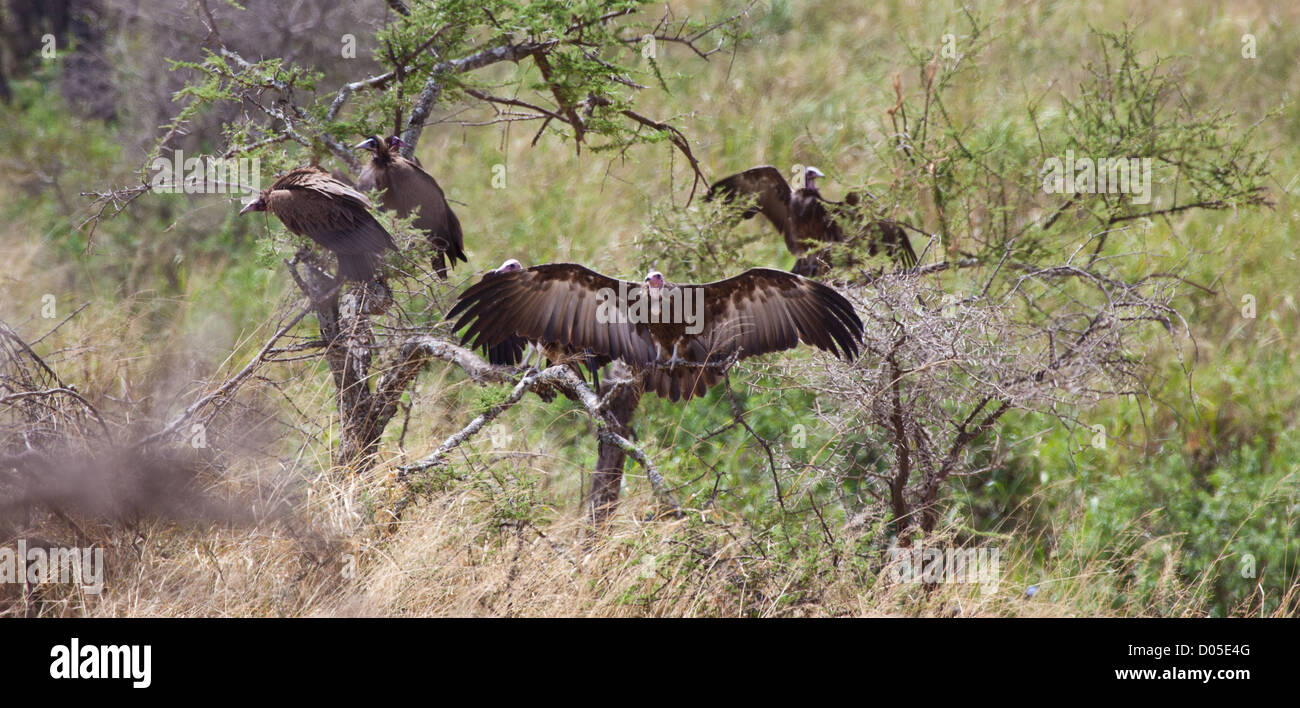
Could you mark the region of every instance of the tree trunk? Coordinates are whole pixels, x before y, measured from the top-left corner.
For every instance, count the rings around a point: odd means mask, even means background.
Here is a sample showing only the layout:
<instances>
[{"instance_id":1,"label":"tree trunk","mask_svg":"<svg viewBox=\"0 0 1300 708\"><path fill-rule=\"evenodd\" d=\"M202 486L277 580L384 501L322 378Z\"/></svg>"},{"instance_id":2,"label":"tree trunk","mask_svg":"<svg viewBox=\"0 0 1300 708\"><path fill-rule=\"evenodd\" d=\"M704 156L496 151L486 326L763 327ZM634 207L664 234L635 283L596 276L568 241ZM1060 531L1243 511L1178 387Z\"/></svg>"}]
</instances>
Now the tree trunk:
<instances>
[{"instance_id":1,"label":"tree trunk","mask_svg":"<svg viewBox=\"0 0 1300 708\"><path fill-rule=\"evenodd\" d=\"M389 299L386 286L373 284L349 285L345 291L330 293L340 282L323 269L310 252L298 253L298 260L305 265L302 278L294 267L294 274L300 288L313 302L322 339L326 344L325 356L334 379L340 420L341 435L334 462L336 466L351 467L360 474L372 467L379 440L396 410L395 400L384 380L379 381L378 393L372 392L371 377L373 334L370 320ZM410 382L403 375L401 386Z\"/></svg>"},{"instance_id":2,"label":"tree trunk","mask_svg":"<svg viewBox=\"0 0 1300 708\"><path fill-rule=\"evenodd\" d=\"M592 477L588 506L590 519L594 525L602 525L615 510L619 497L626 454L622 448L602 440L598 444L598 455L596 469ZM643 392L640 382L629 383L631 372L623 362L617 361L610 366L608 377L602 381L597 394L603 398L612 388L618 387L607 407L617 424L611 431L625 438L632 439L631 422Z\"/></svg>"}]
</instances>

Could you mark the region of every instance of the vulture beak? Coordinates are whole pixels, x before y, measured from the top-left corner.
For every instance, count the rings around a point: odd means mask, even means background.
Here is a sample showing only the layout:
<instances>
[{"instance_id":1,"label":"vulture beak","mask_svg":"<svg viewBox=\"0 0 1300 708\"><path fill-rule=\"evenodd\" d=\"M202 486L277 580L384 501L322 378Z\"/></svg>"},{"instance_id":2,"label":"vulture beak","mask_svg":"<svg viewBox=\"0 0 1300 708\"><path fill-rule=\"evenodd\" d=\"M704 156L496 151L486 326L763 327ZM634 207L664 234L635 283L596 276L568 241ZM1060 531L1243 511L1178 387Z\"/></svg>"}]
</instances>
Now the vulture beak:
<instances>
[{"instance_id":1,"label":"vulture beak","mask_svg":"<svg viewBox=\"0 0 1300 708\"><path fill-rule=\"evenodd\" d=\"M368 138L354 146L354 149L365 149L373 151L377 148L374 138Z\"/></svg>"},{"instance_id":2,"label":"vulture beak","mask_svg":"<svg viewBox=\"0 0 1300 708\"><path fill-rule=\"evenodd\" d=\"M242 208L239 214L243 215L250 212L261 211L265 210L265 204L261 198L259 197L250 202Z\"/></svg>"}]
</instances>

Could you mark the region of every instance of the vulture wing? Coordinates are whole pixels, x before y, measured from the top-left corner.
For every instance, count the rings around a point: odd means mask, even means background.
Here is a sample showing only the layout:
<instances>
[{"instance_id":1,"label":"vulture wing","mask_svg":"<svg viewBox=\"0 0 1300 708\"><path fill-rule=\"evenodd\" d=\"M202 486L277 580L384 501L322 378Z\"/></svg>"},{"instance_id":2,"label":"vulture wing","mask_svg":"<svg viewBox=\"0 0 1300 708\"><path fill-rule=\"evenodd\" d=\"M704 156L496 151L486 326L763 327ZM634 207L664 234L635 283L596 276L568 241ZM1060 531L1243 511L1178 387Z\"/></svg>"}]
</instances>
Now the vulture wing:
<instances>
[{"instance_id":1,"label":"vulture wing","mask_svg":"<svg viewBox=\"0 0 1300 708\"><path fill-rule=\"evenodd\" d=\"M875 255L878 251L878 246L883 249L886 254L903 268L911 268L916 266L918 262L918 257L903 228L895 222L887 220L879 220L867 226L868 236L871 240L870 254Z\"/></svg>"},{"instance_id":2,"label":"vulture wing","mask_svg":"<svg viewBox=\"0 0 1300 708\"><path fill-rule=\"evenodd\" d=\"M918 263L918 257L903 228L896 222L884 219L872 220L865 218L867 214L861 213L863 195L855 191L847 194L842 203L852 218L863 220L865 225L858 231L858 237L869 239L869 255L875 255L882 250L894 261L903 268L912 268Z\"/></svg>"},{"instance_id":3,"label":"vulture wing","mask_svg":"<svg viewBox=\"0 0 1300 708\"><path fill-rule=\"evenodd\" d=\"M341 275L360 280L373 279L375 262L385 250L397 250L389 234L370 212L371 204L366 196L337 180L318 168L308 167L293 170L275 182L264 198L268 209L277 216L291 232L308 237L339 256Z\"/></svg>"},{"instance_id":4,"label":"vulture wing","mask_svg":"<svg viewBox=\"0 0 1300 708\"><path fill-rule=\"evenodd\" d=\"M699 366L724 361L734 354L740 359L793 348L802 341L848 360L857 356L864 328L849 301L829 286L782 271L755 268L733 278L702 285L675 285L665 289L665 297L675 288L683 298L700 297L699 332L692 334L684 323L633 323L610 313L628 313L631 302L639 298L641 285L604 276L577 264L540 265L487 277L465 291L447 316L462 333L461 343L490 351L513 338L540 342L568 353L585 352L589 367L618 359L644 371L646 388L674 401L703 394L724 375L717 367ZM685 365L664 366L674 352Z\"/></svg>"},{"instance_id":5,"label":"vulture wing","mask_svg":"<svg viewBox=\"0 0 1300 708\"><path fill-rule=\"evenodd\" d=\"M494 365L503 365L512 366L520 363L523 359L524 353L528 343L525 339L516 335L512 335L493 345L484 345L483 350L489 362ZM480 282L485 281L500 275L495 271L489 271L481 277Z\"/></svg>"},{"instance_id":6,"label":"vulture wing","mask_svg":"<svg viewBox=\"0 0 1300 708\"><path fill-rule=\"evenodd\" d=\"M704 329L691 345L691 359L698 361L718 361L727 359L739 349L739 359L794 348L801 341L849 361L857 356L863 333L863 325L850 302L830 286L788 272L763 268L754 268L732 278L703 285Z\"/></svg>"},{"instance_id":7,"label":"vulture wing","mask_svg":"<svg viewBox=\"0 0 1300 708\"><path fill-rule=\"evenodd\" d=\"M762 212L776 229L784 234L789 216L789 204L792 194L791 187L779 170L772 166L760 166L728 177L713 184L706 196L706 201L710 201L720 195L728 202L751 195L757 195L757 204L743 212L742 217L746 219L752 218L756 213Z\"/></svg>"},{"instance_id":8,"label":"vulture wing","mask_svg":"<svg viewBox=\"0 0 1300 708\"><path fill-rule=\"evenodd\" d=\"M614 279L576 264L558 263L539 265L482 279L460 295L448 318L456 318L455 331L465 330L460 341L471 346L491 348L514 336L573 352L588 352L603 360L621 359L635 366L645 366L656 360L657 349L647 327L605 315L611 312L627 312L617 305L617 299L639 291L640 284Z\"/></svg>"}]
</instances>

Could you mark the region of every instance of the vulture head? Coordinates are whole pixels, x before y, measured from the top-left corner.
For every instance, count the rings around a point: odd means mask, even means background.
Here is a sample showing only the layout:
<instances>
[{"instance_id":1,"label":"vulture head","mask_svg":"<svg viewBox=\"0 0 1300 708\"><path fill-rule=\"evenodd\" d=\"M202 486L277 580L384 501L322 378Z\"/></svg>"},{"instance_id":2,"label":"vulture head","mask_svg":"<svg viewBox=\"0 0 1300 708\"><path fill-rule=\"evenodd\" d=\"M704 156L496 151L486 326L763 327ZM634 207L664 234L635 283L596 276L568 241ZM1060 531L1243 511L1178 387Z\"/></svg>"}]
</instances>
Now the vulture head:
<instances>
[{"instance_id":1,"label":"vulture head","mask_svg":"<svg viewBox=\"0 0 1300 708\"><path fill-rule=\"evenodd\" d=\"M244 206L239 213L242 215L250 212L263 211L267 211L267 206L264 197L260 195L258 197Z\"/></svg>"},{"instance_id":2,"label":"vulture head","mask_svg":"<svg viewBox=\"0 0 1300 708\"><path fill-rule=\"evenodd\" d=\"M385 155L389 152L391 146L390 142L381 139L375 135L371 135L353 147L357 149L364 149L378 156Z\"/></svg>"},{"instance_id":3,"label":"vulture head","mask_svg":"<svg viewBox=\"0 0 1300 708\"><path fill-rule=\"evenodd\" d=\"M376 135L371 135L353 147L357 149L364 149L377 156L384 156L408 145L398 135L392 135L385 139L381 139Z\"/></svg>"},{"instance_id":4,"label":"vulture head","mask_svg":"<svg viewBox=\"0 0 1300 708\"><path fill-rule=\"evenodd\" d=\"M511 258L504 262L493 272L499 274L517 271L522 269L522 265L518 260Z\"/></svg>"},{"instance_id":5,"label":"vulture head","mask_svg":"<svg viewBox=\"0 0 1300 708\"><path fill-rule=\"evenodd\" d=\"M815 184L815 180L826 175L817 168L809 165L804 172L804 188L806 189L815 191L817 188Z\"/></svg>"},{"instance_id":6,"label":"vulture head","mask_svg":"<svg viewBox=\"0 0 1300 708\"><path fill-rule=\"evenodd\" d=\"M656 270L652 270L646 276L645 281L648 291L652 296L657 295L661 292L665 284L665 280L662 274Z\"/></svg>"}]
</instances>

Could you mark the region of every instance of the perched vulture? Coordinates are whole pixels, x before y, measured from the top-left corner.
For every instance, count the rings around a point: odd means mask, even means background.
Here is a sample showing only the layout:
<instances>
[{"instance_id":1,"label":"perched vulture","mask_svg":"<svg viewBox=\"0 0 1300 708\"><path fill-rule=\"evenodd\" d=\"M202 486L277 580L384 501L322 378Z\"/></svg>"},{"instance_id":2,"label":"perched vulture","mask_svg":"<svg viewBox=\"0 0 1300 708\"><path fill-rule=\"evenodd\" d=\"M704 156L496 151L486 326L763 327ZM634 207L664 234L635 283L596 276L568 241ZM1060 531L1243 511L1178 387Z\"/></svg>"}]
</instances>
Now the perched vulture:
<instances>
[{"instance_id":1,"label":"perched vulture","mask_svg":"<svg viewBox=\"0 0 1300 708\"><path fill-rule=\"evenodd\" d=\"M416 163L400 156L396 150L406 144L396 136L391 136L385 141L372 135L355 147L373 152L373 158L362 170L358 178L358 189L364 192L378 189L382 195L382 206L403 217L418 213L414 226L426 232L429 241L437 252L432 265L439 277L445 279L449 260L452 268L457 260L466 261L461 224L447 202L443 192L435 180Z\"/></svg>"},{"instance_id":2,"label":"perched vulture","mask_svg":"<svg viewBox=\"0 0 1300 708\"><path fill-rule=\"evenodd\" d=\"M645 388L674 401L702 395L723 377L722 367L733 357L740 359L793 348L803 342L850 360L857 355L864 327L850 303L831 287L785 271L757 268L728 279L700 285L670 284L655 270L641 283L617 280L573 263L556 263L492 274L464 291L448 315L467 345L492 348L516 336L570 353L589 351L599 364L619 359L644 374Z\"/></svg>"},{"instance_id":3,"label":"perched vulture","mask_svg":"<svg viewBox=\"0 0 1300 708\"><path fill-rule=\"evenodd\" d=\"M377 266L385 250L397 250L391 236L369 211L372 205L365 195L339 181L317 166L295 168L278 179L239 212L268 211L276 215L289 231L309 238L337 255L340 277L365 282L374 280Z\"/></svg>"},{"instance_id":4,"label":"perched vulture","mask_svg":"<svg viewBox=\"0 0 1300 708\"><path fill-rule=\"evenodd\" d=\"M854 212L862 202L857 192L848 194L841 203L824 200L814 182L824 174L815 167L808 167L804 174L804 187L794 191L778 169L771 166L761 166L733 175L712 185L706 198L709 202L720 194L726 202L756 194L757 204L742 213L742 218L748 219L760 212L782 233L789 251L800 257L792 271L798 274L812 276L823 274L829 267L820 253L806 254L815 244L845 241L845 235L835 216L857 220L862 216ZM869 254L874 256L882 249L901 266L910 267L916 264L917 256L902 228L893 221L879 220L864 225L858 236L869 238Z\"/></svg>"}]
</instances>

